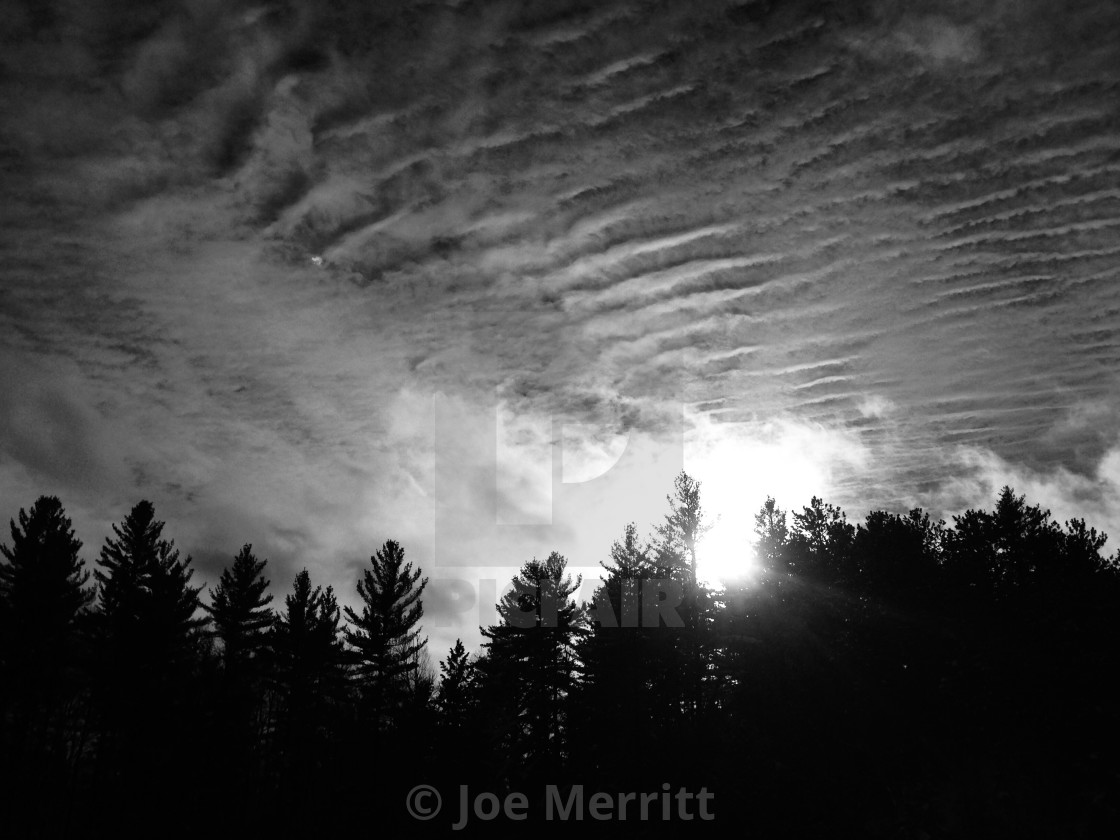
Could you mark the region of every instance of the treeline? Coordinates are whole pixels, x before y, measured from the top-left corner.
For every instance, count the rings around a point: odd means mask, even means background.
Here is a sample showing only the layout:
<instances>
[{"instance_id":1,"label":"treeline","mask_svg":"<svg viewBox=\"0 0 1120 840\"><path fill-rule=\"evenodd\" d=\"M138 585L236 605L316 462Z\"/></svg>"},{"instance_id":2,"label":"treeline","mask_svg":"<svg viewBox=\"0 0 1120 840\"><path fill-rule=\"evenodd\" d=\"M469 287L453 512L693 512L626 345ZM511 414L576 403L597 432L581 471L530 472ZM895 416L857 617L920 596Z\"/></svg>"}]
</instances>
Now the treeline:
<instances>
[{"instance_id":1,"label":"treeline","mask_svg":"<svg viewBox=\"0 0 1120 840\"><path fill-rule=\"evenodd\" d=\"M680 474L664 520L646 540L629 524L603 562L603 583L590 603L576 603L579 586L559 553L523 564L475 655L458 642L434 672L420 628L425 580L392 539L376 551L357 584L357 609L340 609L336 594L300 571L280 604L273 604L266 561L244 545L205 598L149 502L140 502L113 530L90 569L59 499L44 496L11 523L11 543L0 546L0 806L7 836L271 834L447 830L458 817L459 785L475 794L525 792L538 816L546 784L610 793L709 790L716 819L692 829L761 836L852 833L874 837L1095 836L1117 823L1120 788L1114 678L1119 658L1120 554L1104 555L1105 537L1078 519L1062 524L1006 487L991 511L969 510L948 526L917 510L903 516L877 510L857 525L820 498L789 514L770 499L755 516L754 574L716 589L696 577L706 524L697 481ZM423 782L443 792L445 811L430 822L418 823L405 810L405 794ZM654 835L653 823L630 824L625 834Z\"/></svg>"}]
</instances>

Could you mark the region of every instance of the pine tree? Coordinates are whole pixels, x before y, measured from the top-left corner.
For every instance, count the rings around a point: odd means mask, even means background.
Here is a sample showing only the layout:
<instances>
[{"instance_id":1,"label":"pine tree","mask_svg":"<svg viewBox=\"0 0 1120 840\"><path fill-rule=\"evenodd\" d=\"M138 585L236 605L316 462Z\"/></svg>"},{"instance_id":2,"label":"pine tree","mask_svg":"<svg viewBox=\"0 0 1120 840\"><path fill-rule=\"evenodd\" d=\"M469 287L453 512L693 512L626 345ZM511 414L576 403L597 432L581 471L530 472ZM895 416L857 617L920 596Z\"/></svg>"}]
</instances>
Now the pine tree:
<instances>
[{"instance_id":1,"label":"pine tree","mask_svg":"<svg viewBox=\"0 0 1120 840\"><path fill-rule=\"evenodd\" d=\"M271 634L275 658L274 684L281 700L281 716L289 721L289 728L307 726L312 730L320 724L324 707L341 698L343 678L343 652L340 623L341 613L332 587L312 587L308 571L304 568L296 576L291 593L285 597L285 608L277 617Z\"/></svg>"},{"instance_id":2,"label":"pine tree","mask_svg":"<svg viewBox=\"0 0 1120 840\"><path fill-rule=\"evenodd\" d=\"M0 544L0 786L11 806L6 814L6 828L13 836L62 834L66 811L57 807L70 793L69 784L80 750L75 748L86 732L84 706L85 666L80 628L94 593L85 587L90 577L79 555L81 546L58 498L41 496L28 511L19 510L18 523L10 522L11 546Z\"/></svg>"},{"instance_id":3,"label":"pine tree","mask_svg":"<svg viewBox=\"0 0 1120 840\"><path fill-rule=\"evenodd\" d=\"M667 664L662 658L665 627L643 626L644 584L659 577L650 546L641 544L634 523L627 523L622 538L611 545L610 560L599 562L606 574L588 610L589 627L578 648L581 678L573 694L570 741L577 762L587 774L597 774L597 783L607 786L635 781L645 769L653 769L664 746L655 709L660 707L660 679ZM628 698L626 703L615 702L615 698Z\"/></svg>"},{"instance_id":4,"label":"pine tree","mask_svg":"<svg viewBox=\"0 0 1120 840\"><path fill-rule=\"evenodd\" d=\"M114 536L106 539L94 574L99 584L95 627L100 658L96 694L104 732L99 746L100 776L115 796L130 796L129 804L108 805L127 811L130 832L174 804L173 792L198 772L196 745L190 734L190 719L199 713L196 677L204 636L200 631L205 623L198 596L201 587L191 586L191 557L182 558L172 542L162 537L164 522L155 519L152 503L141 500L113 530Z\"/></svg>"},{"instance_id":5,"label":"pine tree","mask_svg":"<svg viewBox=\"0 0 1120 840\"><path fill-rule=\"evenodd\" d=\"M311 577L306 569L301 569L272 628L272 646L275 658L272 683L278 702L276 713L277 743L281 757L279 769L296 791L326 767L333 726L338 718L338 708L344 699L345 679L342 636L339 625L342 616L333 588L311 587Z\"/></svg>"},{"instance_id":6,"label":"pine tree","mask_svg":"<svg viewBox=\"0 0 1120 840\"><path fill-rule=\"evenodd\" d=\"M449 785L462 784L455 780L469 778L477 781L491 783L480 772L493 746L486 737L486 725L494 710L479 703L479 686L476 660L464 646L461 639L457 639L447 656L439 665L440 679L434 700L435 724L428 768L435 768L437 782Z\"/></svg>"},{"instance_id":7,"label":"pine tree","mask_svg":"<svg viewBox=\"0 0 1120 840\"><path fill-rule=\"evenodd\" d=\"M512 582L512 589L496 604L500 623L483 630L485 653L478 663L482 703L492 717L493 736L503 754L532 775L560 766L567 759L567 700L578 678L576 649L579 638L586 632L585 611L571 599L582 581L566 574L567 559L553 551L544 562L534 559L524 565Z\"/></svg>"},{"instance_id":8,"label":"pine tree","mask_svg":"<svg viewBox=\"0 0 1120 840\"><path fill-rule=\"evenodd\" d=\"M1038 583L1053 573L1069 543L1058 524L1051 520L1051 514L1037 505L1027 505L1024 496L1016 496L1011 487L1005 486L1001 491L994 512L971 510L954 517L955 529L945 536L946 563L950 578L954 583L977 594L994 594L1000 599L1025 586Z\"/></svg>"},{"instance_id":9,"label":"pine tree","mask_svg":"<svg viewBox=\"0 0 1120 840\"><path fill-rule=\"evenodd\" d=\"M768 497L755 517L755 533L758 539L755 548L756 560L765 569L775 569L785 564L783 555L789 536L786 511L778 508L774 497Z\"/></svg>"},{"instance_id":10,"label":"pine tree","mask_svg":"<svg viewBox=\"0 0 1120 840\"><path fill-rule=\"evenodd\" d=\"M928 595L939 565L944 532L944 522L931 522L929 515L918 509L914 509L906 516L880 511L870 511L864 523L857 527L852 549L854 570L859 576L858 584L861 589L890 594L895 597L912 598Z\"/></svg>"},{"instance_id":11,"label":"pine tree","mask_svg":"<svg viewBox=\"0 0 1120 840\"><path fill-rule=\"evenodd\" d=\"M654 548L655 564L678 588L669 587L669 597L680 602L675 608L677 627L669 624L667 615L662 617L667 625L662 631L650 636L650 640L659 650L653 657L659 670L654 700L661 708L655 713L662 721L671 721L675 733L681 738L691 737L711 705L717 653L712 632L715 615L714 592L697 580L697 547L710 528L701 501L701 484L682 470L674 479L674 494L667 496L670 509L663 523L656 527Z\"/></svg>"},{"instance_id":12,"label":"pine tree","mask_svg":"<svg viewBox=\"0 0 1120 840\"><path fill-rule=\"evenodd\" d=\"M261 747L266 727L264 675L270 659L270 631L275 616L269 606L273 596L266 593L269 583L263 574L267 561L255 557L247 543L235 558L232 566L224 569L212 594L212 604L203 608L211 615L215 633L222 645L220 677L213 691L212 720L215 728L209 751L213 766L210 776L217 790L226 791L237 786L244 794L228 801L227 817L246 821L255 803L247 794L259 777Z\"/></svg>"},{"instance_id":13,"label":"pine tree","mask_svg":"<svg viewBox=\"0 0 1120 840\"><path fill-rule=\"evenodd\" d=\"M206 623L198 614L201 605L198 596L201 588L188 584L193 573L190 556L182 560L173 542L162 538L164 523L155 519L151 502L141 501L130 512L120 525L113 524L114 537L105 540L95 573L98 584L98 622L103 641L126 659L121 664L137 672L158 674L181 663L196 650L196 631Z\"/></svg>"},{"instance_id":14,"label":"pine tree","mask_svg":"<svg viewBox=\"0 0 1120 840\"><path fill-rule=\"evenodd\" d=\"M340 628L341 614L332 588L312 587L308 571L304 568L296 576L292 591L285 599L285 609L277 616L273 629L272 637L277 656L277 674L288 678L288 682L305 682L314 687L320 685L323 674L332 670L342 659Z\"/></svg>"},{"instance_id":15,"label":"pine tree","mask_svg":"<svg viewBox=\"0 0 1120 840\"><path fill-rule=\"evenodd\" d=\"M1066 522L1061 559L1062 563L1060 572L1079 581L1089 576L1100 573L1108 568L1108 561L1100 554L1108 539L1107 533L1099 533L1095 528L1089 528L1083 518L1074 518Z\"/></svg>"},{"instance_id":16,"label":"pine tree","mask_svg":"<svg viewBox=\"0 0 1120 840\"><path fill-rule=\"evenodd\" d=\"M653 550L640 544L635 523L627 523L621 542L617 540L611 546L609 563L600 561L600 566L608 573L603 584L593 597L592 628L617 627L638 627L641 623L642 585L644 581L656 578L659 570L656 563L651 557Z\"/></svg>"},{"instance_id":17,"label":"pine tree","mask_svg":"<svg viewBox=\"0 0 1120 840\"><path fill-rule=\"evenodd\" d=\"M471 683L473 676L473 665L461 639L457 639L445 660L440 663L440 681L437 697L437 706L440 716L440 722L443 727L458 730L466 726L471 707Z\"/></svg>"},{"instance_id":18,"label":"pine tree","mask_svg":"<svg viewBox=\"0 0 1120 840\"><path fill-rule=\"evenodd\" d=\"M792 514L793 524L790 535L790 567L795 573L811 575L827 583L842 583L852 575L851 552L855 537L855 527L849 523L843 510L814 496L809 506L803 508L802 512Z\"/></svg>"},{"instance_id":19,"label":"pine tree","mask_svg":"<svg viewBox=\"0 0 1120 840\"><path fill-rule=\"evenodd\" d=\"M216 633L223 646L223 660L227 669L242 669L266 647L274 615L269 605L274 598L267 591L270 582L262 575L268 560L255 558L250 544L245 544L231 566L224 569L212 596L212 604L203 608L212 616Z\"/></svg>"},{"instance_id":20,"label":"pine tree","mask_svg":"<svg viewBox=\"0 0 1120 840\"><path fill-rule=\"evenodd\" d=\"M697 588L697 545L711 526L707 523L700 501L701 484L682 470L674 479L674 494L665 496L671 508L663 523L656 528L658 554L662 564L670 569L673 577L681 581L687 593Z\"/></svg>"},{"instance_id":21,"label":"pine tree","mask_svg":"<svg viewBox=\"0 0 1120 840\"><path fill-rule=\"evenodd\" d=\"M1037 576L1056 564L1061 555L1063 539L1060 526L1051 519L1051 513L1037 505L1027 505L1024 495L1016 496L1010 486L1004 486L990 520L996 548L999 585L1007 587L1018 587L1038 582Z\"/></svg>"},{"instance_id":22,"label":"pine tree","mask_svg":"<svg viewBox=\"0 0 1120 840\"><path fill-rule=\"evenodd\" d=\"M93 600L95 592L85 587L91 577L79 555L82 543L77 539L58 497L42 496L34 503L29 513L21 509L18 516L19 525L10 521L12 545L0 545L4 560L0 564L0 673L19 683L42 680L71 664L76 626L80 616Z\"/></svg>"},{"instance_id":23,"label":"pine tree","mask_svg":"<svg viewBox=\"0 0 1120 840\"><path fill-rule=\"evenodd\" d=\"M309 801L307 805L324 804L329 793L328 771L337 756L345 699L345 672L340 624L341 613L332 587L312 586L309 572L304 568L296 576L291 593L285 597L284 608L277 617L272 630L272 643L275 659L272 682L277 703L274 712L276 786L281 807L297 796ZM297 816L309 823L315 808L300 807Z\"/></svg>"},{"instance_id":24,"label":"pine tree","mask_svg":"<svg viewBox=\"0 0 1120 840\"><path fill-rule=\"evenodd\" d=\"M409 677L418 667L416 657L428 639L420 639L418 623L423 613L421 597L428 579L421 579L421 571L405 561L403 548L394 540L387 540L371 559L356 587L363 604L360 613L347 606L343 612L351 626L345 630L345 638L352 652L357 678L376 729L383 725L382 716L400 707L408 693Z\"/></svg>"}]
</instances>

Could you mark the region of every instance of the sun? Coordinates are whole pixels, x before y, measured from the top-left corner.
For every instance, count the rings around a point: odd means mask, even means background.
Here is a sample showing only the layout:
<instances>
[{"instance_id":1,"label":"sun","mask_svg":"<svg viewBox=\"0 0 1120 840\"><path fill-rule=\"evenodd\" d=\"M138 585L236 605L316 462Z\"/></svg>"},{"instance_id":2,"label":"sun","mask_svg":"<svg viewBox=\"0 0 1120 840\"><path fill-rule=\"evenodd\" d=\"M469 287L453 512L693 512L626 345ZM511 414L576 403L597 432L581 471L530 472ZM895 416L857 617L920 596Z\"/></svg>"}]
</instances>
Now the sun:
<instances>
[{"instance_id":1,"label":"sun","mask_svg":"<svg viewBox=\"0 0 1120 840\"><path fill-rule=\"evenodd\" d=\"M744 581L751 577L756 567L749 533L740 523L733 519L721 517L697 544L697 579L712 586Z\"/></svg>"},{"instance_id":2,"label":"sun","mask_svg":"<svg viewBox=\"0 0 1120 840\"><path fill-rule=\"evenodd\" d=\"M829 466L839 461L860 467L858 442L813 428L785 422L766 423L762 426L721 422L702 412L686 413L687 428L685 438L684 465L687 472L701 483L700 500L705 521L713 526L696 545L697 578L715 587L756 577L763 569L754 553L754 518L769 496L786 506L828 490Z\"/></svg>"}]
</instances>

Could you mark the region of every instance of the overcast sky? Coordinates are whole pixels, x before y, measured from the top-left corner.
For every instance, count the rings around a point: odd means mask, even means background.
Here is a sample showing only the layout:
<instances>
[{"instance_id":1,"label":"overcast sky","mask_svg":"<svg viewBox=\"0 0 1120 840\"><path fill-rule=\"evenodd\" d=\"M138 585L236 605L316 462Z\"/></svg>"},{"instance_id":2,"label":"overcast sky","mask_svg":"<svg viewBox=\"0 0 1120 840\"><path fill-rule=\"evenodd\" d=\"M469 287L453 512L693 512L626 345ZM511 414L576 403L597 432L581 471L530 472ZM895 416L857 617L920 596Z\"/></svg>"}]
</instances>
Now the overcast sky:
<instances>
[{"instance_id":1,"label":"overcast sky","mask_svg":"<svg viewBox=\"0 0 1120 840\"><path fill-rule=\"evenodd\" d=\"M577 567L596 567L629 519L644 531L663 513L673 474L684 465L702 481L710 509L743 534L767 492L791 508L819 493L860 519L870 508L925 506L940 516L991 503L1004 482L1065 517L1077 514L1120 535L1120 7L1112 1L990 0L971 2L311 2L0 0L0 391L0 516L11 517L44 492L61 496L93 561L110 525L147 497L206 582L248 541L268 559L278 595L302 566L350 601L360 567L386 538L396 538L432 580L425 623L438 659L457 634L476 644L479 609L524 561L557 548Z\"/></svg>"}]
</instances>

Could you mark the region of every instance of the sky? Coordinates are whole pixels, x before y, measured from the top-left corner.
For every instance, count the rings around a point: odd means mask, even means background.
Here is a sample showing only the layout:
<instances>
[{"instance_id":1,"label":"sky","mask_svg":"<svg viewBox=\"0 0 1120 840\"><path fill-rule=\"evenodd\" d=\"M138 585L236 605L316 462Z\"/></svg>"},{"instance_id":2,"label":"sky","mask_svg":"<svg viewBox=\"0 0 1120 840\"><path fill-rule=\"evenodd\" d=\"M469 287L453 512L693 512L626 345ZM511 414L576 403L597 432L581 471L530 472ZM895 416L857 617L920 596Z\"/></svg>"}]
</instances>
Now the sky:
<instances>
[{"instance_id":1,"label":"sky","mask_svg":"<svg viewBox=\"0 0 1120 840\"><path fill-rule=\"evenodd\" d=\"M859 521L869 510L923 507L940 517L991 504L1005 483L1064 518L1077 515L1120 537L1120 7L1110 0L942 2L564 2L315 2L0 0L0 517L13 517L42 493L61 497L92 562L112 525L145 497L207 584L247 541L268 560L278 602L301 567L352 604L359 571L385 539L397 539L428 578L424 625L436 660L458 636L475 646L500 591L523 562L558 549L589 580L629 520L644 533L665 514L674 474L689 470L726 544L746 544L753 514L768 494L795 510L819 494Z\"/></svg>"}]
</instances>

